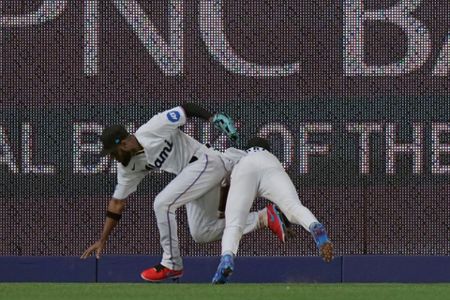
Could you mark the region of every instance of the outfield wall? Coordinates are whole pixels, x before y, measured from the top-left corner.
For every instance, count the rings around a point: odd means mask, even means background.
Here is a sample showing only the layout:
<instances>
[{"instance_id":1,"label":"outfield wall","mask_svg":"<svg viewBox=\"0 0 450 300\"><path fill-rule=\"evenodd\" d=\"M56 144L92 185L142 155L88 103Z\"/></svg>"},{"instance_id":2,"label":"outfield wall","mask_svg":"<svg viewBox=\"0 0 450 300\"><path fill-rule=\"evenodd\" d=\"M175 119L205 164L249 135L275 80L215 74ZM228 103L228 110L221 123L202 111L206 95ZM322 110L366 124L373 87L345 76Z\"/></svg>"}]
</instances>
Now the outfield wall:
<instances>
[{"instance_id":1,"label":"outfield wall","mask_svg":"<svg viewBox=\"0 0 450 300\"><path fill-rule=\"evenodd\" d=\"M335 258L330 264L326 264L319 257L238 257L235 262L235 272L232 276L230 282L241 283L288 283L297 282L320 283L361 282L380 282L423 283L450 282L450 257L438 256L344 256ZM0 282L144 282L139 275L142 270L159 262L160 257L138 256L105 256L98 260L92 257L86 260L81 260L77 257L0 257ZM184 264L185 273L180 282L187 283L210 283L219 262L219 257L184 257Z\"/></svg>"},{"instance_id":2,"label":"outfield wall","mask_svg":"<svg viewBox=\"0 0 450 300\"><path fill-rule=\"evenodd\" d=\"M157 113L187 101L195 102L212 111L226 111L236 120L243 142L256 135L268 138L294 183L304 204L326 225L338 255L450 255L450 95L449 72L450 50L450 0L398 0L279 0L256 1L224 0L44 0L0 1L0 256L78 256L98 238L104 221L105 209L116 183L116 168L109 158L100 156L101 145L99 135L103 128L114 123L124 123L132 131ZM160 255L159 237L153 210L153 199L174 176L153 171L130 198L128 208L104 252L108 255ZM293 241L280 246L267 230L245 235L240 247L240 256L307 256L317 252L309 234L298 226ZM196 244L190 236L185 212L181 208L178 213L181 255L186 256L220 255L220 243ZM222 151L231 144L211 124L191 119L182 130ZM255 201L254 210L265 207L266 201Z\"/></svg>"}]
</instances>

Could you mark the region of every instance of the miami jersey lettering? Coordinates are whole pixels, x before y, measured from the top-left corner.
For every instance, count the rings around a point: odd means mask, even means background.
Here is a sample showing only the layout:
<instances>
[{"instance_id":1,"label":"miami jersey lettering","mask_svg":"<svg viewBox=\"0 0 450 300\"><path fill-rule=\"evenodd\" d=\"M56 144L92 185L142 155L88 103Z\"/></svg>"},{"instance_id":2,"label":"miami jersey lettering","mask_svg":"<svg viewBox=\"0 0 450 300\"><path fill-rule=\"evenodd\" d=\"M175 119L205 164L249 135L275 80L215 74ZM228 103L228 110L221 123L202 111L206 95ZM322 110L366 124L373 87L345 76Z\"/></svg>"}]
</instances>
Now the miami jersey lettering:
<instances>
[{"instance_id":1,"label":"miami jersey lettering","mask_svg":"<svg viewBox=\"0 0 450 300\"><path fill-rule=\"evenodd\" d=\"M168 142L170 141L165 140L165 142L167 146L164 147L159 154L158 158L155 160L153 165L157 167L158 168L160 168L166 160L173 148L173 143Z\"/></svg>"},{"instance_id":2,"label":"miami jersey lettering","mask_svg":"<svg viewBox=\"0 0 450 300\"><path fill-rule=\"evenodd\" d=\"M159 169L170 173L177 174L186 166L197 151L204 146L200 143L183 132L178 128L186 123L186 116L182 107L175 107L156 115L138 129L134 135L144 149L145 154L148 163Z\"/></svg>"}]
</instances>

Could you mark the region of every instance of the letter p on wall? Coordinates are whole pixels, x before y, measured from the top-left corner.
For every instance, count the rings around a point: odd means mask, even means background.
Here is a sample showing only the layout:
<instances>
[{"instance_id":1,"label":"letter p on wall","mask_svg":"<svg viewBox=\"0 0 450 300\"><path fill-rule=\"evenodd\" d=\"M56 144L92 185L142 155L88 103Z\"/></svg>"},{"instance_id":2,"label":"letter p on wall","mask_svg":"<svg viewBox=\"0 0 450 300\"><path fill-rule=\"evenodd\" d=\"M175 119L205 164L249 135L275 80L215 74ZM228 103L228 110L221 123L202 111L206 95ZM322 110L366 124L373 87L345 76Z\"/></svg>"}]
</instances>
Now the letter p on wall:
<instances>
[{"instance_id":1,"label":"letter p on wall","mask_svg":"<svg viewBox=\"0 0 450 300\"><path fill-rule=\"evenodd\" d=\"M44 0L40 6L37 10L26 14L20 15L0 15L0 27L23 27L27 26L38 25L54 19L58 17L65 9L67 5L68 0Z\"/></svg>"}]
</instances>

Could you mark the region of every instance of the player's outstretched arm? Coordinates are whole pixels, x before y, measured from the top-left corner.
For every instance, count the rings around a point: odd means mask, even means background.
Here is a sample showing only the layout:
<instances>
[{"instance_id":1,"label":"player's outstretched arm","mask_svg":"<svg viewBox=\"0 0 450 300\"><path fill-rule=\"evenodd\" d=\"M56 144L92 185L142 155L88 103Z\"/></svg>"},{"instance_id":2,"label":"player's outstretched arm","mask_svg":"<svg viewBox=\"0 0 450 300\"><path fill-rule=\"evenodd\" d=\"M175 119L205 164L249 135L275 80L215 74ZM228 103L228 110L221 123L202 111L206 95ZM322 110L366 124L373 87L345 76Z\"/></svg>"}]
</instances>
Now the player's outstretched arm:
<instances>
[{"instance_id":1,"label":"player's outstretched arm","mask_svg":"<svg viewBox=\"0 0 450 300\"><path fill-rule=\"evenodd\" d=\"M213 115L212 113L200 106L194 103L186 102L181 105L181 106L185 112L185 113L188 118L193 117L197 117L203 119L207 121L212 121Z\"/></svg>"},{"instance_id":2,"label":"player's outstretched arm","mask_svg":"<svg viewBox=\"0 0 450 300\"><path fill-rule=\"evenodd\" d=\"M230 188L229 179L224 179L221 184L220 189L220 197L218 209L217 214L218 218L221 219L225 218L225 213L226 205L228 194Z\"/></svg>"},{"instance_id":3,"label":"player's outstretched arm","mask_svg":"<svg viewBox=\"0 0 450 300\"><path fill-rule=\"evenodd\" d=\"M205 109L196 104L192 103L185 103L181 106L185 112L187 117L198 117L213 123L214 127L216 128L226 135L231 140L236 143L239 141L239 136L237 130L231 117L226 114L221 112L213 114Z\"/></svg>"},{"instance_id":4,"label":"player's outstretched arm","mask_svg":"<svg viewBox=\"0 0 450 300\"><path fill-rule=\"evenodd\" d=\"M84 252L80 258L85 259L89 257L91 253L95 252L96 258L99 259L102 252L105 247L110 234L115 227L118 223L121 217L121 215L126 205L126 201L124 200L111 199L108 205L106 216L106 218L103 229L100 239L93 244L87 249Z\"/></svg>"}]
</instances>

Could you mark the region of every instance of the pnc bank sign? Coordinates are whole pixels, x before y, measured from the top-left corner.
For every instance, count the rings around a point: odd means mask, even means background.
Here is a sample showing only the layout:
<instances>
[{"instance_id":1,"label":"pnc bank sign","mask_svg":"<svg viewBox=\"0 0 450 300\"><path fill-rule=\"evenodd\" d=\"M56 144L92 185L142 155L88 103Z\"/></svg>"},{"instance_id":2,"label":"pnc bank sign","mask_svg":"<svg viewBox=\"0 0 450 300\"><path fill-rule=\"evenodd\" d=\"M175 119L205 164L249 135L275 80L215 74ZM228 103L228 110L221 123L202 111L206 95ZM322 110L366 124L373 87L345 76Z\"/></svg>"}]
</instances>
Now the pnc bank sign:
<instances>
[{"instance_id":1,"label":"pnc bank sign","mask_svg":"<svg viewBox=\"0 0 450 300\"><path fill-rule=\"evenodd\" d=\"M367 9L364 0L342 0L342 30L335 30L342 33L342 76L396 76L408 74L420 68L426 63L434 59L431 76L447 76L449 72L450 50L449 31L440 40L440 45L433 45L431 36L432 32L415 13L421 6L426 5L426 0L399 0L391 6L380 9ZM187 0L167 0L168 34L162 36L159 25L153 22L137 0L107 0L124 19L163 73L168 76L183 76L186 57L190 54L184 51L186 6ZM268 65L250 61L239 54L233 47L226 35L223 7L228 0L198 0L198 30L208 53L229 72L249 77L276 77L293 75L302 71L302 65L300 61L274 65ZM366 24L379 22L399 28L407 41L402 57L384 65L373 65L365 61L364 53L367 40ZM101 33L99 0L79 0L83 7L83 73L88 76L94 76L99 73L100 47L99 33ZM25 14L4 15L0 16L0 25L2 29L42 25L61 16L68 7L69 0L44 0L36 10ZM439 47L437 59L433 54L433 47ZM316 2L311 1L312 6Z\"/></svg>"}]
</instances>

